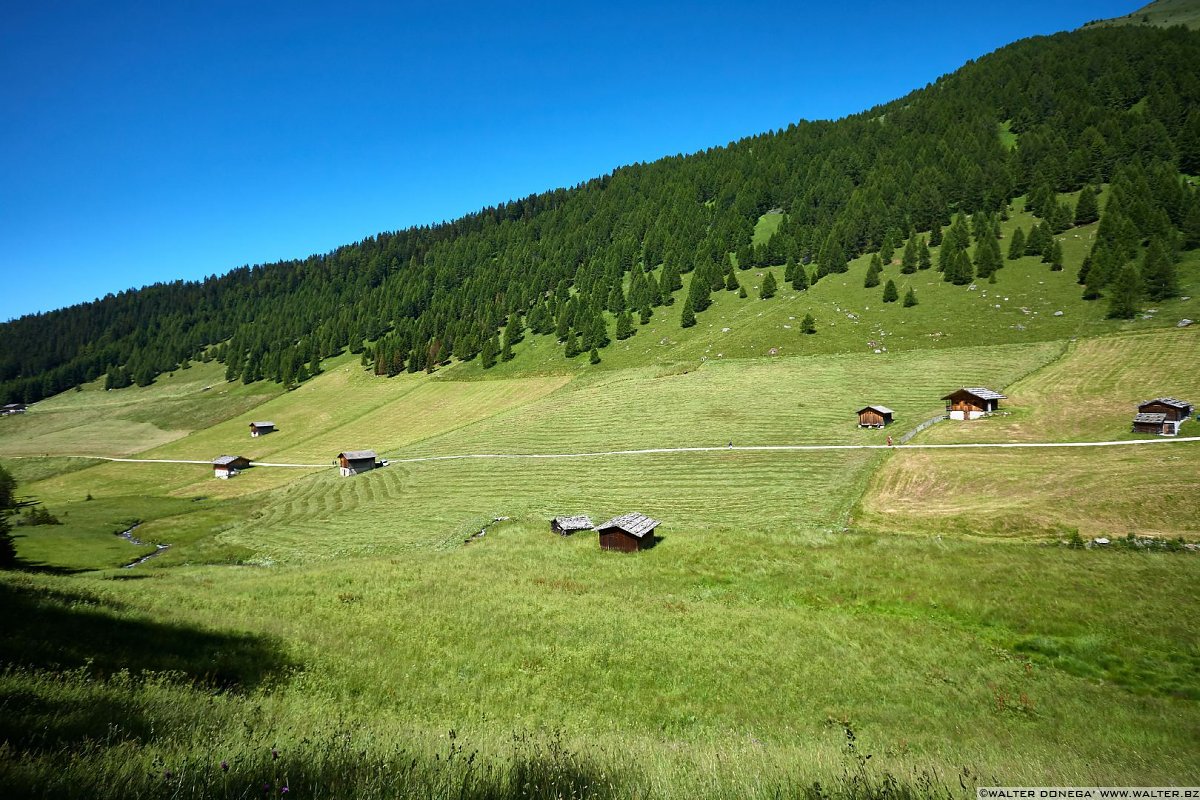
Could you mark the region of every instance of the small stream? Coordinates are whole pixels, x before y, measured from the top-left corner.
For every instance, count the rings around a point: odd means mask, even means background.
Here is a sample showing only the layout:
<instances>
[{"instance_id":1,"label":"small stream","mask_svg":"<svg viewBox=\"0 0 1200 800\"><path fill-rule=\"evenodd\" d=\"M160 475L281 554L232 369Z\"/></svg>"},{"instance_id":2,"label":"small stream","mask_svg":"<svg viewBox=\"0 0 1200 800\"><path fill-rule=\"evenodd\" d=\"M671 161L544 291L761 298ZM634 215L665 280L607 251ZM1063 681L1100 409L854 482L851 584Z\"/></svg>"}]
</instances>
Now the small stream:
<instances>
[{"instance_id":1,"label":"small stream","mask_svg":"<svg viewBox=\"0 0 1200 800\"><path fill-rule=\"evenodd\" d=\"M171 546L168 544L157 544L155 552L139 558L123 566L126 569L132 568L144 563L152 558L159 555ZM138 523L126 530L116 535L120 538L123 538L131 544L137 546L146 546L149 544L136 538L133 533L142 523Z\"/></svg>"}]
</instances>

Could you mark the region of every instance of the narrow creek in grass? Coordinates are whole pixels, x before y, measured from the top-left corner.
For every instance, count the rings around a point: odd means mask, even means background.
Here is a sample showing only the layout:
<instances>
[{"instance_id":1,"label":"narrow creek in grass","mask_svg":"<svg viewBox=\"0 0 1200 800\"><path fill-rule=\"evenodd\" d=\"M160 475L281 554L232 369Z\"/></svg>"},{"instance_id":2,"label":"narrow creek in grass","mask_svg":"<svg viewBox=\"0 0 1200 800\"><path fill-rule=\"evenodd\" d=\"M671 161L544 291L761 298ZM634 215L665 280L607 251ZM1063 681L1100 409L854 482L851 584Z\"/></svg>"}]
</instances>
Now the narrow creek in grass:
<instances>
[{"instance_id":1,"label":"narrow creek in grass","mask_svg":"<svg viewBox=\"0 0 1200 800\"><path fill-rule=\"evenodd\" d=\"M138 558L123 566L126 569L132 568L144 563L152 558L159 555L169 548L170 544L155 544L155 551L144 556ZM140 526L141 522L133 525L129 528L117 534L118 537L124 539L134 546L146 546L149 544L133 536L133 532Z\"/></svg>"}]
</instances>

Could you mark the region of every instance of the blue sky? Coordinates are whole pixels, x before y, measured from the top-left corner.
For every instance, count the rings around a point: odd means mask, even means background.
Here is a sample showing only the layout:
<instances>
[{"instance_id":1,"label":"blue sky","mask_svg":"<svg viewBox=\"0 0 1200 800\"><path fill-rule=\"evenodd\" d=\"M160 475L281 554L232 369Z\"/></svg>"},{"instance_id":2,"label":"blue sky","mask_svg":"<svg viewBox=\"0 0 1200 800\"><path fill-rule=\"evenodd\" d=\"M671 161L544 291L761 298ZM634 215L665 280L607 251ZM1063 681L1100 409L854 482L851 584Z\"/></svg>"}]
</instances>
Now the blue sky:
<instances>
[{"instance_id":1,"label":"blue sky","mask_svg":"<svg viewBox=\"0 0 1200 800\"><path fill-rule=\"evenodd\" d=\"M0 31L0 320L54 308L152 282L203 277L248 264L319 253L377 232L449 219L486 205L587 179L624 164L702 149L803 119L834 118L895 98L1015 39L1077 27L1087 20L1129 13L1141 3L1098 0L985 3L840 3L730 2L694 3L437 3L53 2L10 4Z\"/></svg>"}]
</instances>

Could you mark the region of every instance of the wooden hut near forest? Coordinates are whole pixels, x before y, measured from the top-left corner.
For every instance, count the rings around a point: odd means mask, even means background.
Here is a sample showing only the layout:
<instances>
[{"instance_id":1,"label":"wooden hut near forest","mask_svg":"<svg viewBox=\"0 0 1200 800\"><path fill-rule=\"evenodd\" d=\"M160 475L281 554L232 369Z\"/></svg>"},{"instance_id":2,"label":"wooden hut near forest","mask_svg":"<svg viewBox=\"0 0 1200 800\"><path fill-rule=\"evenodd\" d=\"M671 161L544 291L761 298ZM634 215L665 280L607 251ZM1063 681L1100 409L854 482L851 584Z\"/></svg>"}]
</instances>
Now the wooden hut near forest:
<instances>
[{"instance_id":1,"label":"wooden hut near forest","mask_svg":"<svg viewBox=\"0 0 1200 800\"><path fill-rule=\"evenodd\" d=\"M258 421L249 423L250 433L251 437L256 437L274 432L276 429L275 423L268 421Z\"/></svg>"},{"instance_id":2,"label":"wooden hut near forest","mask_svg":"<svg viewBox=\"0 0 1200 800\"><path fill-rule=\"evenodd\" d=\"M583 515L577 515L575 516L560 516L553 518L550 522L550 527L551 531L560 535L566 536L579 531L592 529L592 522L589 516Z\"/></svg>"},{"instance_id":3,"label":"wooden hut near forest","mask_svg":"<svg viewBox=\"0 0 1200 800\"><path fill-rule=\"evenodd\" d=\"M338 454L337 461L342 477L348 477L367 471L375 469L379 465L375 451L368 450L360 451L345 451Z\"/></svg>"},{"instance_id":4,"label":"wooden hut near forest","mask_svg":"<svg viewBox=\"0 0 1200 800\"><path fill-rule=\"evenodd\" d=\"M661 523L640 513L629 513L614 518L597 526L596 529L599 535L600 548L625 552L635 552L647 548L652 545L655 539L654 531Z\"/></svg>"},{"instance_id":5,"label":"wooden hut near forest","mask_svg":"<svg viewBox=\"0 0 1200 800\"><path fill-rule=\"evenodd\" d=\"M948 418L958 420L964 420L975 419L993 412L998 408L999 400L1006 399L1005 395L983 387L973 387L960 389L941 398L948 403L946 407Z\"/></svg>"},{"instance_id":6,"label":"wooden hut near forest","mask_svg":"<svg viewBox=\"0 0 1200 800\"><path fill-rule=\"evenodd\" d=\"M222 479L227 479L237 474L243 470L249 468L250 464L249 459L241 456L225 455L212 459L212 464L214 471L214 477Z\"/></svg>"},{"instance_id":7,"label":"wooden hut near forest","mask_svg":"<svg viewBox=\"0 0 1200 800\"><path fill-rule=\"evenodd\" d=\"M858 425L861 428L882 428L892 423L894 413L892 409L881 405L868 405L857 412L859 420Z\"/></svg>"},{"instance_id":8,"label":"wooden hut near forest","mask_svg":"<svg viewBox=\"0 0 1200 800\"><path fill-rule=\"evenodd\" d=\"M1138 412L1134 419L1133 431L1138 432L1155 433L1161 435L1177 435L1181 424L1191 416L1194 410L1192 404L1172 397L1161 397L1138 404Z\"/></svg>"},{"instance_id":9,"label":"wooden hut near forest","mask_svg":"<svg viewBox=\"0 0 1200 800\"><path fill-rule=\"evenodd\" d=\"M6 404L0 407L0 415L8 415L24 413L26 409L26 405L22 403L9 403L11 404Z\"/></svg>"}]
</instances>

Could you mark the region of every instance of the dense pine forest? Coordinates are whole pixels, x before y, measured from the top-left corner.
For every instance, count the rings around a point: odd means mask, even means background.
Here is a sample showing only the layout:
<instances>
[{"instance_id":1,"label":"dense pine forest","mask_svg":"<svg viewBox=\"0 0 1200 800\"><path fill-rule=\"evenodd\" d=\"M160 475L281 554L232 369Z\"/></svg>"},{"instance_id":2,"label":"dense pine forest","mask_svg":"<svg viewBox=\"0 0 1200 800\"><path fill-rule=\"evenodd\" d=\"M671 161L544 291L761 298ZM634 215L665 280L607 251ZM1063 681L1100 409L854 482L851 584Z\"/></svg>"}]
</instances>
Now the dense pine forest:
<instances>
[{"instance_id":1,"label":"dense pine forest","mask_svg":"<svg viewBox=\"0 0 1200 800\"><path fill-rule=\"evenodd\" d=\"M1082 297L1108 303L1110 316L1133 316L1140 300L1172 296L1176 252L1200 246L1200 195L1180 176L1200 173L1200 34L1180 28L1099 28L1025 40L996 51L903 98L838 121L801 122L704 152L625 167L585 183L490 207L450 223L386 233L310 258L242 268L202 281L158 284L0 325L0 402L32 402L105 375L109 388L143 384L196 360L220 360L230 381L271 380L294 386L320 370L321 359L349 348L380 375L431 369L452 359L481 359L485 367L510 356L526 332L557 335L567 358L604 347L668 304L686 327L709 306L711 292L739 288L738 268L787 264L787 278L798 291L831 273L843 272L853 256L879 251L881 263L901 257L905 272L934 267L956 285L992 277L1009 256L1038 252L1055 267L1053 233L1100 219L1099 236L1078 277ZM1001 247L994 234L1010 200L1021 195L1043 223ZM751 245L755 222L771 209L784 212L784 222L768 242ZM1058 194L1110 184L1104 208L1085 190L1074 208L1060 202ZM688 293L675 300L683 274L695 271Z\"/></svg>"}]
</instances>

